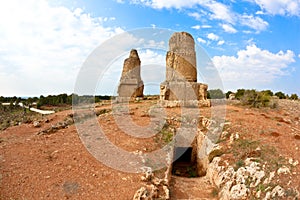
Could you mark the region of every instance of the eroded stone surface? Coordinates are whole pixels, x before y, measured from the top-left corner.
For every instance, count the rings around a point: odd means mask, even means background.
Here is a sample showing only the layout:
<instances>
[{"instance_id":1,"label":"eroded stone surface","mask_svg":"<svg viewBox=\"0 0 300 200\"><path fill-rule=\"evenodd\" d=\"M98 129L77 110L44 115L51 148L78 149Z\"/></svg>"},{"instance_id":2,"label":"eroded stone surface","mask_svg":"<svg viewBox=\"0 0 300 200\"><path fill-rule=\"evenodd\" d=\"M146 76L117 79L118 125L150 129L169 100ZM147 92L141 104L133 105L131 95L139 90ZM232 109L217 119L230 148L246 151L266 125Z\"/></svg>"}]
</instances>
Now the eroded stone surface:
<instances>
[{"instance_id":1,"label":"eroded stone surface","mask_svg":"<svg viewBox=\"0 0 300 200\"><path fill-rule=\"evenodd\" d=\"M207 93L208 85L201 83L197 83L197 69L196 60L195 43L193 37L189 33L183 32L175 32L171 37L169 41L169 50L166 56L166 79L160 86L160 99L163 106L168 107L186 106L188 107L207 106L211 105L207 99Z\"/></svg>"},{"instance_id":2,"label":"eroded stone surface","mask_svg":"<svg viewBox=\"0 0 300 200\"><path fill-rule=\"evenodd\" d=\"M123 69L118 90L118 101L126 101L134 99L138 97L143 97L143 91L144 87L143 82L140 75L140 69L141 63L137 50L133 49L132 49L130 53L129 58L125 59L123 66Z\"/></svg>"}]
</instances>

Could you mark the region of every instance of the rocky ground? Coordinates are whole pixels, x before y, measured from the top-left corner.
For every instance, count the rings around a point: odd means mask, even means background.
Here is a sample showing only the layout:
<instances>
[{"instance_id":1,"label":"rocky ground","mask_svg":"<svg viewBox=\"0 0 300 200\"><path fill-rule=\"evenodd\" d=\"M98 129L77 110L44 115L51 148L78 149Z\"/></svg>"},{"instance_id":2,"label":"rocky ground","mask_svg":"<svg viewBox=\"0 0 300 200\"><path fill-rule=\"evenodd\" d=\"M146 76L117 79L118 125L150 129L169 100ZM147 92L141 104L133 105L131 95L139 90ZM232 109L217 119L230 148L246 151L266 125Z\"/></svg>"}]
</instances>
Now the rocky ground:
<instances>
[{"instance_id":1,"label":"rocky ground","mask_svg":"<svg viewBox=\"0 0 300 200\"><path fill-rule=\"evenodd\" d=\"M276 109L264 108L256 109L241 106L231 101L227 101L226 119L218 145L215 151L211 153L209 168L206 176L194 178L172 176L170 186L170 199L216 199L220 198L253 199L294 199L299 198L300 172L300 114L300 101L281 100ZM47 116L42 117L30 123L21 123L15 126L9 127L0 132L0 199L132 199L137 190L146 185L145 181L141 180L142 173L125 173L106 166L94 158L83 145L78 135L72 119L72 110L66 110ZM168 130L162 131L158 135L147 138L136 138L122 132L115 122L109 106L105 105L96 108L97 120L111 142L127 151L148 152L161 148L162 144L169 142L172 136ZM130 116L137 125L144 126L150 122L149 108L157 103L154 101L145 101L130 105ZM180 108L172 109L166 109L169 120L174 116L180 116ZM208 107L201 110L201 114L209 118L211 111Z\"/></svg>"}]
</instances>

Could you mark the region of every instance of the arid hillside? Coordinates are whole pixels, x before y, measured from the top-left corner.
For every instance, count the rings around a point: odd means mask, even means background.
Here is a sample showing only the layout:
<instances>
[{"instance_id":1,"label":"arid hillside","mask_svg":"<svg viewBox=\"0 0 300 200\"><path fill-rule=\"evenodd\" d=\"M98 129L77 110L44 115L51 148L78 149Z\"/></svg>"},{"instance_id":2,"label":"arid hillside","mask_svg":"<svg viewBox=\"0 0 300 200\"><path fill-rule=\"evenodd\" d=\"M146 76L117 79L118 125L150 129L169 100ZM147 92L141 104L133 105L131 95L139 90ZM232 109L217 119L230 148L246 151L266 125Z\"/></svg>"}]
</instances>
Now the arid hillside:
<instances>
[{"instance_id":1,"label":"arid hillside","mask_svg":"<svg viewBox=\"0 0 300 200\"><path fill-rule=\"evenodd\" d=\"M226 112L226 117L221 136L217 143L218 148L210 153L208 170L205 176L194 175L192 171L174 171L169 187L170 199L215 199L229 197L255 199L299 199L300 180L300 101L280 100L277 108L251 108L239 105L236 101L227 101ZM66 110L47 116L38 116L31 122L12 126L0 132L0 199L128 199L132 199L138 189L149 184L141 179L142 173L125 173L106 166L94 158L87 150L80 140L72 118L72 110ZM123 132L118 126L111 111L110 105L97 106L95 111L99 124L111 142L117 146L127 151L150 152L161 147L172 139L173 132L161 131L156 135L149 138L136 138ZM134 103L130 104L130 116L135 123L141 126L147 125L150 121L149 109L157 102L152 100ZM181 115L180 108L167 108L166 111L171 129L176 126L176 119ZM209 119L211 108L201 108L199 117ZM161 171L153 173L158 177Z\"/></svg>"}]
</instances>

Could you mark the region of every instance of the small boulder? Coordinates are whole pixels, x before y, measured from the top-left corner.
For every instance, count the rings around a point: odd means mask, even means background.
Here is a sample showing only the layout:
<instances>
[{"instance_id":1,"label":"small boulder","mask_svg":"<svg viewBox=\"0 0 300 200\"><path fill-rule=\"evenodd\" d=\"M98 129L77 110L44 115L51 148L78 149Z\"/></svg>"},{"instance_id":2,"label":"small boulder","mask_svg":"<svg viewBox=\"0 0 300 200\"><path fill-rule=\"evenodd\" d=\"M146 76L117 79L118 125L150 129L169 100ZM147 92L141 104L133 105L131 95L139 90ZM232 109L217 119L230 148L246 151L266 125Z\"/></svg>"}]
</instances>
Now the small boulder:
<instances>
[{"instance_id":1,"label":"small boulder","mask_svg":"<svg viewBox=\"0 0 300 200\"><path fill-rule=\"evenodd\" d=\"M36 128L41 127L41 123L38 121L34 121L33 124L34 127Z\"/></svg>"}]
</instances>

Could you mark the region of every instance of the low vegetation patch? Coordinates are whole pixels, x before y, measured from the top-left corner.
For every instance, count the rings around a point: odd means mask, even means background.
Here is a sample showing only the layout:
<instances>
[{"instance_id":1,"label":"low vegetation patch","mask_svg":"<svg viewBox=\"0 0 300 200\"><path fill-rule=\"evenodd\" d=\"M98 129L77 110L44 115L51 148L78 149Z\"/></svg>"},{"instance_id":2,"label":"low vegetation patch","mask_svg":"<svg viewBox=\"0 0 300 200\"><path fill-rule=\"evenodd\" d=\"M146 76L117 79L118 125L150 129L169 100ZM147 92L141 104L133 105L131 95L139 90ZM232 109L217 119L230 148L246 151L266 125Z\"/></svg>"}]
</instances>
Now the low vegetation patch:
<instances>
[{"instance_id":1,"label":"low vegetation patch","mask_svg":"<svg viewBox=\"0 0 300 200\"><path fill-rule=\"evenodd\" d=\"M174 133L173 129L174 130L168 122L166 122L161 130L156 135L154 139L156 143L160 144L161 148L162 147L169 143L173 140Z\"/></svg>"},{"instance_id":2,"label":"low vegetation patch","mask_svg":"<svg viewBox=\"0 0 300 200\"><path fill-rule=\"evenodd\" d=\"M3 106L0 102L0 130L4 130L9 127L12 126L18 125L22 123L30 123L36 119L42 118L40 114L29 111L29 109L23 108L17 105L14 105L12 104L8 106Z\"/></svg>"}]
</instances>

